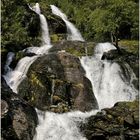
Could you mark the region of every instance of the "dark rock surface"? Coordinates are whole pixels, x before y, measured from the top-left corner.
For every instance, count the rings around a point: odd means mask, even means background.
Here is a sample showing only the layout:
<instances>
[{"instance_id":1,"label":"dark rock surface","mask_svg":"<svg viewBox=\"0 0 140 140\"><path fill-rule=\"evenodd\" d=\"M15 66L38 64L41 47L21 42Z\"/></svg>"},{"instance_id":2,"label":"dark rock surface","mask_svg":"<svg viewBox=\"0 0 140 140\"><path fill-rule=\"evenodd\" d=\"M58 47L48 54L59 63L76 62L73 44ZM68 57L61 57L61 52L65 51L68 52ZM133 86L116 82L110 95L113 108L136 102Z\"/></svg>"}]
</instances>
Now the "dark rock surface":
<instances>
[{"instance_id":1,"label":"dark rock surface","mask_svg":"<svg viewBox=\"0 0 140 140\"><path fill-rule=\"evenodd\" d=\"M85 123L81 126L81 130L87 138L89 140L138 140L139 138L139 103L138 101L135 101L131 102L119 102L114 105L115 106L109 109L103 109L102 112L97 113L95 116L92 116L87 119Z\"/></svg>"},{"instance_id":2,"label":"dark rock surface","mask_svg":"<svg viewBox=\"0 0 140 140\"><path fill-rule=\"evenodd\" d=\"M91 84L89 80L85 77L85 72L81 66L79 58L68 53L64 52L58 52L56 53L51 53L47 55L43 56L39 58L33 63L29 69L27 76L27 77L29 77L22 81L22 82L19 86L19 92L20 96L36 107L43 110L50 110L56 112L66 112L72 109L72 110L91 111L89 110L98 108L97 102L95 98L93 93Z\"/></svg>"},{"instance_id":3,"label":"dark rock surface","mask_svg":"<svg viewBox=\"0 0 140 140\"><path fill-rule=\"evenodd\" d=\"M22 99L16 94L12 92L12 91L7 85L3 78L2 79L2 84L1 95L2 93L1 100L1 136L3 140L32 140L35 133L35 127L37 126L38 118L37 120L37 115L35 109Z\"/></svg>"}]
</instances>

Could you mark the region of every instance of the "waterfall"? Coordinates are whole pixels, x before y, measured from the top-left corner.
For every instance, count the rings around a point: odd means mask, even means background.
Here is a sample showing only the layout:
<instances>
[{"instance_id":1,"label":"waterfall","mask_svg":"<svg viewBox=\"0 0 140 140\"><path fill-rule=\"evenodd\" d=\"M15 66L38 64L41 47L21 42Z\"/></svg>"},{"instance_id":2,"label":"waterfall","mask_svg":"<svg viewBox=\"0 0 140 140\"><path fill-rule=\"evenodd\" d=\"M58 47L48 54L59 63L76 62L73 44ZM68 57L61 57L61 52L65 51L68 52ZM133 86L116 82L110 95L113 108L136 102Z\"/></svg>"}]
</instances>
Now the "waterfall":
<instances>
[{"instance_id":1,"label":"waterfall","mask_svg":"<svg viewBox=\"0 0 140 140\"><path fill-rule=\"evenodd\" d=\"M85 119L86 118L92 115L97 113L97 110L89 112L90 113L83 113L79 111L71 112L60 114L55 113L51 112L44 112L37 110L39 120L39 124L36 129L36 135L35 135L33 140L87 140L79 131L77 124L84 121Z\"/></svg>"},{"instance_id":2,"label":"waterfall","mask_svg":"<svg viewBox=\"0 0 140 140\"><path fill-rule=\"evenodd\" d=\"M86 72L86 74L87 78L91 81L94 93L99 105L99 108L102 109L108 107L112 107L116 102L121 101L129 101L134 100L138 92L134 87L132 83L133 78L135 74L133 73L132 69L129 68L130 75L132 75L129 80L124 78L123 75L121 68L117 63L113 63L109 61L105 60L101 60L101 58L103 54L103 52L109 51L111 49L115 49L115 47L109 43L99 43L96 47L94 52L94 56L90 57L86 56L81 58L81 63Z\"/></svg>"},{"instance_id":3,"label":"waterfall","mask_svg":"<svg viewBox=\"0 0 140 140\"><path fill-rule=\"evenodd\" d=\"M12 69L10 67L11 62L12 62L15 55L13 52L9 52L7 55L7 58L6 63L4 69L5 74L6 73L10 71L12 71Z\"/></svg>"},{"instance_id":4,"label":"waterfall","mask_svg":"<svg viewBox=\"0 0 140 140\"><path fill-rule=\"evenodd\" d=\"M34 136L34 140L84 140L88 140L79 132L78 125L79 123L84 121L88 116L94 115L99 111L104 108L112 107L116 102L121 101L130 101L135 99L135 97L138 93L138 92L133 86L131 82L132 79L130 78L130 82L126 82L126 81L122 79L122 72L119 65L105 60L101 60L103 53L108 51L112 49L116 49L114 46L109 43L100 43L95 47L94 56L91 57L87 56L82 57L80 60L83 67L85 69L87 78L91 81L93 89L93 91L97 99L99 106L99 110L93 110L89 112L83 113L79 111L71 112L60 114L49 112L38 113L39 123L36 129L36 135ZM130 70L129 72L131 71L132 78L133 78L134 73ZM39 111L37 110L37 112L41 112Z\"/></svg>"},{"instance_id":5,"label":"waterfall","mask_svg":"<svg viewBox=\"0 0 140 140\"><path fill-rule=\"evenodd\" d=\"M132 81L135 77L135 75L129 66L127 68L130 75L130 79L126 79L123 75L121 68L117 63L113 63L109 61L105 60L101 60L103 53L112 49L117 49L109 43L100 43L95 47L94 56L91 57L87 56L82 57L80 60L83 67L85 69L87 78L91 81L93 90L94 93L99 105L99 110L91 110L93 111L83 113L79 111L76 111L60 114L55 113L46 111L47 112L40 111L36 109L38 115L39 123L36 129L36 133L33 140L87 140L80 132L78 127L79 123L85 121L86 118L96 114L100 110L107 107L112 107L116 102L121 101L129 101L134 100L138 92L133 86ZM34 11L39 15L41 23L42 33L42 42L43 46L39 47L31 47L23 51L36 53L37 55L30 57L25 57L20 60L14 70L7 70L7 69L12 61L14 56L12 53L8 55L6 63L5 68L7 72L4 76L7 83L11 88L14 92L18 93L18 86L23 79L25 78L29 68L32 63L43 53L47 53L49 48L51 47L50 42L49 33L46 19L41 13L38 2L32 9L29 5L30 9ZM59 16L63 19L66 24L69 33L68 36L68 40L77 40L84 41L84 40L78 30L74 26L73 24L69 22L65 14L60 11L56 6L52 5L51 4L52 12ZM52 94L54 91L54 81L52 81Z\"/></svg>"},{"instance_id":6,"label":"waterfall","mask_svg":"<svg viewBox=\"0 0 140 140\"><path fill-rule=\"evenodd\" d=\"M40 6L39 8L39 3L36 3L35 7L34 5L32 9L30 6L28 7L39 15L41 25L42 33L42 41L43 45L50 45L51 44L50 41L49 30L47 22L45 16L42 14L41 13Z\"/></svg>"},{"instance_id":7,"label":"waterfall","mask_svg":"<svg viewBox=\"0 0 140 140\"><path fill-rule=\"evenodd\" d=\"M48 24L46 19L44 15L40 13L42 12L41 11L40 8L39 3L36 3L35 7L34 5L33 8L29 5L28 5L31 10L35 12L35 13L39 15L40 20L40 24L42 32L42 46L40 47L30 47L23 50L24 52L31 53L40 54L47 53L47 50L52 47L50 38Z\"/></svg>"},{"instance_id":8,"label":"waterfall","mask_svg":"<svg viewBox=\"0 0 140 140\"><path fill-rule=\"evenodd\" d=\"M48 26L45 16L42 14L39 15L41 24L42 34L42 39L43 45L50 45L50 39L49 32L48 28L49 30Z\"/></svg>"},{"instance_id":9,"label":"waterfall","mask_svg":"<svg viewBox=\"0 0 140 140\"><path fill-rule=\"evenodd\" d=\"M29 5L29 8L37 13L40 17L41 26L42 32L42 42L43 46L39 47L30 47L26 49L23 50L23 52L26 52L38 54L36 55L31 57L27 57L27 56L21 59L18 63L15 69L13 70L8 70L6 74L3 76L5 79L7 83L13 91L13 92L18 93L18 86L24 78L25 78L29 68L32 63L41 55L45 53L48 53L48 50L52 47L50 43L50 39L49 34L47 22L44 16L45 15L40 14L41 13L40 8L38 3L36 3L36 4L32 9ZM14 55L11 53L9 54L8 54L6 63L5 68L5 69L9 68L9 66L13 59Z\"/></svg>"},{"instance_id":10,"label":"waterfall","mask_svg":"<svg viewBox=\"0 0 140 140\"><path fill-rule=\"evenodd\" d=\"M56 6L52 5L51 4L52 13L62 18L62 20L66 23L68 34L67 40L73 40L84 41L83 37L82 36L76 27L68 20L66 15L62 12L61 13L61 9L60 11Z\"/></svg>"}]
</instances>

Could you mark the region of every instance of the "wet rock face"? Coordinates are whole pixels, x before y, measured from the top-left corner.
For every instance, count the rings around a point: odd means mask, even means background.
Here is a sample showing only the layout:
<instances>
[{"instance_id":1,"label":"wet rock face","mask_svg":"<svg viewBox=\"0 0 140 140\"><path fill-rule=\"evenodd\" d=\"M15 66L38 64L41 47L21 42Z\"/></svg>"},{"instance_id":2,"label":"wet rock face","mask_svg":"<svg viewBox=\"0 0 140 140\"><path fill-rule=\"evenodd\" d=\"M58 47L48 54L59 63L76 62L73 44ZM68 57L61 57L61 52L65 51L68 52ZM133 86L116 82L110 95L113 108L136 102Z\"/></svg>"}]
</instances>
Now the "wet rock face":
<instances>
[{"instance_id":1,"label":"wet rock face","mask_svg":"<svg viewBox=\"0 0 140 140\"><path fill-rule=\"evenodd\" d=\"M6 84L4 80L2 80L2 88L1 95L2 93L1 100L1 135L3 139L8 140L12 139L15 140L32 140L34 135L35 135L35 128L37 124L37 115L33 107L31 107L28 103L21 99L14 93L12 91Z\"/></svg>"},{"instance_id":2,"label":"wet rock face","mask_svg":"<svg viewBox=\"0 0 140 140\"><path fill-rule=\"evenodd\" d=\"M92 116L87 119L85 123L81 126L81 130L87 138L89 140L101 140L99 139L106 140L117 140L121 139L126 140L138 140L139 138L139 122L138 124L139 116L139 105L138 101L134 101L132 102L120 102L118 103L113 107L109 109L103 109L102 112L97 113L95 116Z\"/></svg>"},{"instance_id":3,"label":"wet rock face","mask_svg":"<svg viewBox=\"0 0 140 140\"><path fill-rule=\"evenodd\" d=\"M56 53L51 53L47 55L43 56L39 58L33 63L28 72L27 77L29 77L24 80L23 80L19 87L19 90L20 96L27 100L30 103L36 107L42 110L50 110L56 112L66 112L72 109L73 110L90 111L90 110L98 108L97 102L95 98L93 93L91 84L89 80L85 77L85 72L81 66L79 58L65 52L58 52Z\"/></svg>"}]
</instances>

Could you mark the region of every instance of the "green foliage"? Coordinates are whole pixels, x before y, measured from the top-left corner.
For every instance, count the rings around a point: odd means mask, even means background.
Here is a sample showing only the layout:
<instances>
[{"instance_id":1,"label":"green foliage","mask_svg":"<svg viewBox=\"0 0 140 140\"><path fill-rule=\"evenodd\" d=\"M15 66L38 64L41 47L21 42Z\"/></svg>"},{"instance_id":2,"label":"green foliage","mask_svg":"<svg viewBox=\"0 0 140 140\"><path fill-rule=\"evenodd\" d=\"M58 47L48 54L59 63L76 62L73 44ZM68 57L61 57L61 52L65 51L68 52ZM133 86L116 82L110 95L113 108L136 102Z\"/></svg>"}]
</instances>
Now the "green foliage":
<instances>
[{"instance_id":1,"label":"green foliage","mask_svg":"<svg viewBox=\"0 0 140 140\"><path fill-rule=\"evenodd\" d=\"M139 35L139 27L138 29L139 21L139 10L138 1L134 0L84 0L86 1L80 0L37 0L2 0L1 5L2 33L1 39L2 43L2 49L6 49L14 51L20 50L27 47L32 46L39 46L41 42L40 35L41 37L40 30L39 21L39 17L29 9L27 5L28 3L33 6L37 1L40 5L41 11L46 17L49 24L50 32L52 34L58 34L54 27L58 27L60 34L66 32L61 30L64 26L62 22L59 22L57 18L51 13L50 4L53 4L59 7L67 16L70 21L75 24L75 25L80 31L85 39L85 40L98 42L101 41L106 41L110 40L110 36L111 32L115 32L117 28L119 35L120 39L138 39ZM53 24L56 19L58 22L53 25ZM58 26L63 26L60 29ZM56 42L56 37L55 40Z\"/></svg>"},{"instance_id":2,"label":"green foliage","mask_svg":"<svg viewBox=\"0 0 140 140\"><path fill-rule=\"evenodd\" d=\"M86 1L78 0L75 1L71 0L60 0L62 1L54 0L47 0L48 4L53 4L57 6L62 9L63 12L68 16L69 20L73 22L76 26L82 33L86 40L102 41L106 40L110 40L110 36L111 32L115 33L116 29L118 30L120 38L129 38L138 39L138 31L139 33L138 26L139 22L138 21L139 17L138 14L139 14L138 10L139 10L138 6L138 2L134 0L84 0ZM123 32L130 35L123 35L122 36Z\"/></svg>"},{"instance_id":3,"label":"green foliage","mask_svg":"<svg viewBox=\"0 0 140 140\"><path fill-rule=\"evenodd\" d=\"M11 0L13 1L7 0L3 0L2 3L1 11L2 23L2 34L1 38L2 42L2 48L3 48L14 51L20 50L26 47L28 47L32 45L40 44L39 33L40 28L37 27L39 27L38 24L39 23L37 19L39 19L35 14L28 10L26 0Z\"/></svg>"},{"instance_id":4,"label":"green foliage","mask_svg":"<svg viewBox=\"0 0 140 140\"><path fill-rule=\"evenodd\" d=\"M125 47L125 49L129 51L129 52L133 52L135 55L136 53L139 54L139 41L137 40L121 40L119 43L120 46Z\"/></svg>"}]
</instances>

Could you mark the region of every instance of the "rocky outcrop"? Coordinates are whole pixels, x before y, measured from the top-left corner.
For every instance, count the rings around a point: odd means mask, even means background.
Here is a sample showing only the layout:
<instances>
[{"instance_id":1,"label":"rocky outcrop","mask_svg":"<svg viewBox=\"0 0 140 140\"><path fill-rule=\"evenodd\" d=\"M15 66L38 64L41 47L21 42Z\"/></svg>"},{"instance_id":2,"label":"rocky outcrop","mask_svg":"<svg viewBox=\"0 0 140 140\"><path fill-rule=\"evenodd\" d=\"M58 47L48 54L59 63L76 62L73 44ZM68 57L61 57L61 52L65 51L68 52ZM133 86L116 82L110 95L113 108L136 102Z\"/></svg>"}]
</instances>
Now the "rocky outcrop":
<instances>
[{"instance_id":1,"label":"rocky outcrop","mask_svg":"<svg viewBox=\"0 0 140 140\"><path fill-rule=\"evenodd\" d=\"M135 101L131 102L120 102L115 104L115 106L109 109L104 109L100 112L98 113L94 116L89 117L86 121L81 127L81 130L87 138L89 140L122 140L120 139L127 140L138 140L139 138L139 105L138 101Z\"/></svg>"},{"instance_id":2,"label":"rocky outcrop","mask_svg":"<svg viewBox=\"0 0 140 140\"><path fill-rule=\"evenodd\" d=\"M2 77L2 84L1 95L2 93L1 100L1 136L3 140L32 140L34 135L35 135L35 128L37 125L37 121L38 121L36 112L34 108L32 107L26 102L17 95L14 93L12 91L6 84L6 83Z\"/></svg>"},{"instance_id":3,"label":"rocky outcrop","mask_svg":"<svg viewBox=\"0 0 140 140\"><path fill-rule=\"evenodd\" d=\"M86 56L84 55L92 56L94 53L94 48L96 45L96 43L94 42L89 42L73 41L61 41L61 42L54 44L54 46L48 51L52 52L56 52L64 50L67 52L72 54L76 56Z\"/></svg>"},{"instance_id":4,"label":"rocky outcrop","mask_svg":"<svg viewBox=\"0 0 140 140\"><path fill-rule=\"evenodd\" d=\"M54 53L50 53L47 55L39 57L31 66L29 69L27 76L28 78L24 79L20 85L19 84L19 89L18 89L20 96L39 109L44 110L50 110L56 112L66 112L72 109L73 110L90 111L90 110L98 108L97 102L92 90L92 87L90 82L85 76L85 72L81 66L79 58L72 55L68 53L62 51L60 52Z\"/></svg>"}]
</instances>

